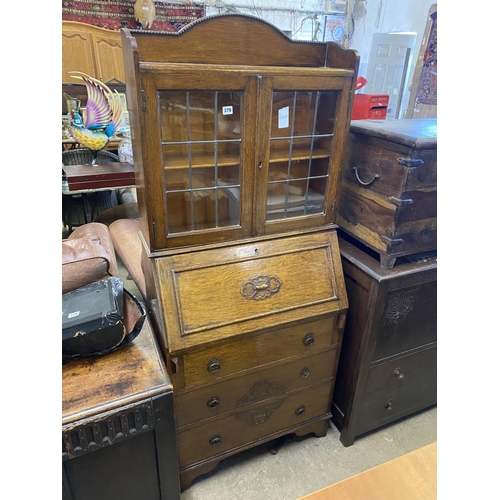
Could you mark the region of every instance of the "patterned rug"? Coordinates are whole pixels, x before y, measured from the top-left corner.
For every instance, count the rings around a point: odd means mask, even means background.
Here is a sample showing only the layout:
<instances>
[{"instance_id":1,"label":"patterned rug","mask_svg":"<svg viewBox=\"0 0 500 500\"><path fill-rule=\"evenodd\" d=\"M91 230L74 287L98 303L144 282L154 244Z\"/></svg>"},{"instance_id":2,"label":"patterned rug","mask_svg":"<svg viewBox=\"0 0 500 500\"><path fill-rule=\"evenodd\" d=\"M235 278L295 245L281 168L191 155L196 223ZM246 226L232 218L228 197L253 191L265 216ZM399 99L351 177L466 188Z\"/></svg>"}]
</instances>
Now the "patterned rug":
<instances>
[{"instance_id":1,"label":"patterned rug","mask_svg":"<svg viewBox=\"0 0 500 500\"><path fill-rule=\"evenodd\" d=\"M122 28L137 29L141 27L134 18L134 8L135 0L83 0L77 1L67 0L62 2L62 20L81 22L108 29L118 29ZM205 6L193 3L171 3L155 2L156 15L155 20L149 30L168 32L176 32L189 23L205 16Z\"/></svg>"},{"instance_id":2,"label":"patterned rug","mask_svg":"<svg viewBox=\"0 0 500 500\"><path fill-rule=\"evenodd\" d=\"M416 101L417 104L424 104L437 105L437 12L431 14L432 23L429 35L429 37L423 60L423 66L420 80L417 88Z\"/></svg>"}]
</instances>

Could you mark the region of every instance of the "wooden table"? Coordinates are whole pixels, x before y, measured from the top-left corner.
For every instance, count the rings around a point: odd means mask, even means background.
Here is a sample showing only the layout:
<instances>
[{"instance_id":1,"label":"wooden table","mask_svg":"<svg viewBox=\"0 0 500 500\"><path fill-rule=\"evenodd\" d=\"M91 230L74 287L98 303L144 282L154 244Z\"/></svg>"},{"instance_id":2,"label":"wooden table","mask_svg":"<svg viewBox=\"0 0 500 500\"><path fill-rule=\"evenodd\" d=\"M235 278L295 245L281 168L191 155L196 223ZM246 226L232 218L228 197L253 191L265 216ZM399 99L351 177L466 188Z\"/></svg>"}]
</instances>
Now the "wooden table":
<instances>
[{"instance_id":1,"label":"wooden table","mask_svg":"<svg viewBox=\"0 0 500 500\"><path fill-rule=\"evenodd\" d=\"M90 209L88 195L100 191L106 191L119 189L123 189L135 186L135 173L133 164L118 162L109 162L92 165L91 164L73 165L64 165L63 168L66 178L62 180L62 194L72 196L77 195L81 195L83 203L84 223L92 222L93 217L88 216Z\"/></svg>"},{"instance_id":2,"label":"wooden table","mask_svg":"<svg viewBox=\"0 0 500 500\"><path fill-rule=\"evenodd\" d=\"M437 496L437 441L426 446L349 478L323 489L301 498L300 500L352 500L359 499L382 500L435 500Z\"/></svg>"},{"instance_id":3,"label":"wooden table","mask_svg":"<svg viewBox=\"0 0 500 500\"><path fill-rule=\"evenodd\" d=\"M142 330L138 336L129 346L102 357L95 357L63 363L62 370L62 386L63 500L136 500L141 497L150 500L171 500L180 498L179 474L173 405L172 385L168 375L148 319L146 319Z\"/></svg>"}]
</instances>

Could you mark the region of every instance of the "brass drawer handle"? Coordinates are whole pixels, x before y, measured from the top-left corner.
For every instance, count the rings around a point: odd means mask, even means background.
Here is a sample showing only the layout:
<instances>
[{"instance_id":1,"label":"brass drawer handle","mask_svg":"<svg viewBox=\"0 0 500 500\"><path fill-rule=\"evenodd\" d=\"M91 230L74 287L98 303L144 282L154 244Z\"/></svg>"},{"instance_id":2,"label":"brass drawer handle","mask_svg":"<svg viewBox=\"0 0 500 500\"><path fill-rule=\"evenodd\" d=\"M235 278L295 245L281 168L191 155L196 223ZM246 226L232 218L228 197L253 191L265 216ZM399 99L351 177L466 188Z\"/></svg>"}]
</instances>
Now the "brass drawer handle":
<instances>
[{"instance_id":1,"label":"brass drawer handle","mask_svg":"<svg viewBox=\"0 0 500 500\"><path fill-rule=\"evenodd\" d=\"M384 406L387 410L392 410L392 407L393 401L394 400L391 399L387 400Z\"/></svg>"},{"instance_id":2,"label":"brass drawer handle","mask_svg":"<svg viewBox=\"0 0 500 500\"><path fill-rule=\"evenodd\" d=\"M220 399L216 396L212 396L207 402L207 406L211 409L216 408L220 403Z\"/></svg>"},{"instance_id":3,"label":"brass drawer handle","mask_svg":"<svg viewBox=\"0 0 500 500\"><path fill-rule=\"evenodd\" d=\"M393 376L397 377L398 380L402 380L406 377L405 376L401 371L401 368L399 367L398 367L393 370Z\"/></svg>"},{"instance_id":4,"label":"brass drawer handle","mask_svg":"<svg viewBox=\"0 0 500 500\"><path fill-rule=\"evenodd\" d=\"M299 416L305 413L306 409L304 405L300 405L295 411L295 413L298 417Z\"/></svg>"},{"instance_id":5,"label":"brass drawer handle","mask_svg":"<svg viewBox=\"0 0 500 500\"><path fill-rule=\"evenodd\" d=\"M313 345L314 343L314 334L311 332L310 332L306 334L303 339L303 345L307 347L309 347Z\"/></svg>"},{"instance_id":6,"label":"brass drawer handle","mask_svg":"<svg viewBox=\"0 0 500 500\"><path fill-rule=\"evenodd\" d=\"M221 362L216 358L212 358L214 359L210 360L207 366L207 369L209 373L215 373L219 371L221 367Z\"/></svg>"},{"instance_id":7,"label":"brass drawer handle","mask_svg":"<svg viewBox=\"0 0 500 500\"><path fill-rule=\"evenodd\" d=\"M301 370L300 374L302 378L307 378L309 376L310 372L310 370L306 367Z\"/></svg>"},{"instance_id":8,"label":"brass drawer handle","mask_svg":"<svg viewBox=\"0 0 500 500\"><path fill-rule=\"evenodd\" d=\"M215 435L209 440L209 444L212 446L217 446L221 444L222 443L222 439L220 435Z\"/></svg>"},{"instance_id":9,"label":"brass drawer handle","mask_svg":"<svg viewBox=\"0 0 500 500\"><path fill-rule=\"evenodd\" d=\"M355 171L356 178L359 183L364 186L368 186L372 184L376 180L380 178L380 175L376 173L372 180L367 182L363 182L360 178L358 173L358 169L357 167L353 167L354 173Z\"/></svg>"}]
</instances>

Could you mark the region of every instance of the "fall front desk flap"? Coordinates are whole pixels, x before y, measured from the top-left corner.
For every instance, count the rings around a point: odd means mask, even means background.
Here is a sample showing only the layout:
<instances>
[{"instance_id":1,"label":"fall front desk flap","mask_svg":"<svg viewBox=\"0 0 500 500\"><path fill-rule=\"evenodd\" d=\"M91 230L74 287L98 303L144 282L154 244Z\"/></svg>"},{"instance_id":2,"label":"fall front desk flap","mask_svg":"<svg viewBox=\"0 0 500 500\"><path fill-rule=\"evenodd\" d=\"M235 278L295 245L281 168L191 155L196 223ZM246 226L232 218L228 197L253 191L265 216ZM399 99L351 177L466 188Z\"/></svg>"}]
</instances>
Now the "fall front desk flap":
<instances>
[{"instance_id":1,"label":"fall front desk flap","mask_svg":"<svg viewBox=\"0 0 500 500\"><path fill-rule=\"evenodd\" d=\"M248 244L163 257L155 260L156 271L158 275L160 296L168 339L167 343L171 352L238 335L347 310L347 301L336 232L332 231L265 241Z\"/></svg>"}]
</instances>

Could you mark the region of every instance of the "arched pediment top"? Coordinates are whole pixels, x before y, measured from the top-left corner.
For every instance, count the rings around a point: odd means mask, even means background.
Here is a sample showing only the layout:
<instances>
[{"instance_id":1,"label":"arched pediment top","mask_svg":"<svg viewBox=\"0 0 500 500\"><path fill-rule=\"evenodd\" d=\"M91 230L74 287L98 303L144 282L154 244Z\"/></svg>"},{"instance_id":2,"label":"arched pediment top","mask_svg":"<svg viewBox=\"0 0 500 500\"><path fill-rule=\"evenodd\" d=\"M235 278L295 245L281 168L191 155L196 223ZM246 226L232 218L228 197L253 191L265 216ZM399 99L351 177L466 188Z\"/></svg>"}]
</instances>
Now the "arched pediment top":
<instances>
[{"instance_id":1,"label":"arched pediment top","mask_svg":"<svg viewBox=\"0 0 500 500\"><path fill-rule=\"evenodd\" d=\"M348 50L333 42L317 42L292 40L274 25L257 17L245 14L221 14L201 18L184 27L178 32L172 33L144 30L122 30L136 39L140 60L146 62L178 62L200 64L232 64L274 66L331 67L332 52L335 52L333 59L339 61L338 68L353 68L356 61L356 51Z\"/></svg>"}]
</instances>

